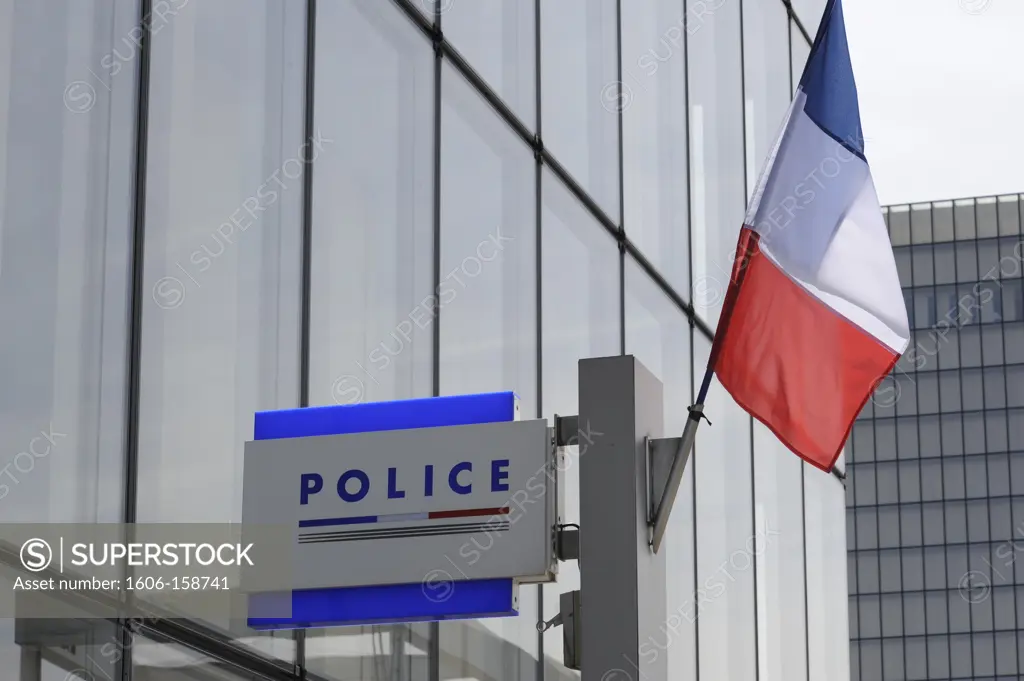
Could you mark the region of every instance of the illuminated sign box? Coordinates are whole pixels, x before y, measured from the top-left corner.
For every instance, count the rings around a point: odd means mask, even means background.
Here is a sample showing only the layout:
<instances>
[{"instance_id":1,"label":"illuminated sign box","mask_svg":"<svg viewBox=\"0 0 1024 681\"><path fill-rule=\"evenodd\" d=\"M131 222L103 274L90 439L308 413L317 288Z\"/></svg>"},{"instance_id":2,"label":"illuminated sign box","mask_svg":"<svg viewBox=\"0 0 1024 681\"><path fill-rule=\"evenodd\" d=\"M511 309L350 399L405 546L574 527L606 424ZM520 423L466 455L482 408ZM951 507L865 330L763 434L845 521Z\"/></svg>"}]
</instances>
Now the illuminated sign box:
<instances>
[{"instance_id":1,"label":"illuminated sign box","mask_svg":"<svg viewBox=\"0 0 1024 681\"><path fill-rule=\"evenodd\" d=\"M243 491L243 524L288 523L294 528L294 571L289 592L249 594L249 627L269 629L504 616L517 615L517 587L519 583L553 581L556 571L552 532L558 521L557 484L561 471L545 420L520 421L516 396L507 392L262 412L256 415L253 442L246 443ZM290 618L267 616L290 602Z\"/></svg>"}]
</instances>

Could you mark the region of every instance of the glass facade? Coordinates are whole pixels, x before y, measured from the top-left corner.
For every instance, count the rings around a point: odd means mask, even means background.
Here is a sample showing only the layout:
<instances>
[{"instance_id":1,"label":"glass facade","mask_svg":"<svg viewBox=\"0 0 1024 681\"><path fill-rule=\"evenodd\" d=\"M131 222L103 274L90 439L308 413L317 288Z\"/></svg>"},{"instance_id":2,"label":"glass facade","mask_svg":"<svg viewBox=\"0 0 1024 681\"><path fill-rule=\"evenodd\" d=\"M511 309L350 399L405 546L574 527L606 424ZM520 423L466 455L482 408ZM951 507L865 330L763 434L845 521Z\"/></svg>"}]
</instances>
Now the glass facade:
<instances>
[{"instance_id":1,"label":"glass facade","mask_svg":"<svg viewBox=\"0 0 1024 681\"><path fill-rule=\"evenodd\" d=\"M821 0L80 0L0 0L0 457L0 522L239 522L243 452L257 410L512 389L531 419L576 413L579 358L634 354L664 383L666 436L679 435L706 366L747 197L781 122L825 2ZM715 425L702 428L667 535L669 617L656 647L668 656L671 680L846 681L849 671L841 481L804 465L714 384L706 410ZM256 634L234 619L54 622L0 619L0 663L5 678L27 681L221 679L416 681L553 681L580 677L562 665L562 630L538 633L536 623L557 613L559 593L579 587L578 567L568 561L555 584L522 587L518 618ZM1021 398L1009 374L996 391L980 359L973 378L987 409L959 405L968 439L1002 426L1005 476L988 475L988 485L1017 480ZM1015 353L1006 295L985 314L1000 314L1000 365ZM566 522L578 522L578 470L567 471ZM979 472L962 457L961 484L976 490ZM932 315L940 289L955 291L962 278L933 283ZM993 343L978 324L977 348ZM990 626L991 646L1006 646Z\"/></svg>"},{"instance_id":2,"label":"glass facade","mask_svg":"<svg viewBox=\"0 0 1024 681\"><path fill-rule=\"evenodd\" d=\"M887 207L887 219L913 334L910 348L861 413L848 446L847 529L852 679L865 680L1024 679L1024 570L1016 569L1017 542L1024 531L1024 258L1019 195Z\"/></svg>"}]
</instances>

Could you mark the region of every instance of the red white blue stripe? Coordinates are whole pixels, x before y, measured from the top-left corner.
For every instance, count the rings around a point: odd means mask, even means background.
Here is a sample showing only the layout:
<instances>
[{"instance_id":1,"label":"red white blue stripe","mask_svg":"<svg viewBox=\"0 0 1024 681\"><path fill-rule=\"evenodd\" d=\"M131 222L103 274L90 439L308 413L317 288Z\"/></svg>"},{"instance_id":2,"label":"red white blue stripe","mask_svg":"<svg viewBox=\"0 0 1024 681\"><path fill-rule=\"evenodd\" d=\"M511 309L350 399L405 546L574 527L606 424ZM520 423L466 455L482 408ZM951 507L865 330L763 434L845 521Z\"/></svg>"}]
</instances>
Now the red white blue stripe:
<instances>
[{"instance_id":1,"label":"red white blue stripe","mask_svg":"<svg viewBox=\"0 0 1024 681\"><path fill-rule=\"evenodd\" d=\"M767 426L793 451L816 467L830 470L839 456L854 421L878 382L891 370L909 343L910 333L895 262L864 149L857 93L849 54L841 0L829 0L796 95L747 209L710 366L738 404Z\"/></svg>"},{"instance_id":2,"label":"red white blue stripe","mask_svg":"<svg viewBox=\"0 0 1024 681\"><path fill-rule=\"evenodd\" d=\"M297 525L301 528L369 524L417 521L486 516L503 516L509 513L509 507L491 507L489 508L461 509L429 512L390 514L367 516L353 516L300 520Z\"/></svg>"}]
</instances>

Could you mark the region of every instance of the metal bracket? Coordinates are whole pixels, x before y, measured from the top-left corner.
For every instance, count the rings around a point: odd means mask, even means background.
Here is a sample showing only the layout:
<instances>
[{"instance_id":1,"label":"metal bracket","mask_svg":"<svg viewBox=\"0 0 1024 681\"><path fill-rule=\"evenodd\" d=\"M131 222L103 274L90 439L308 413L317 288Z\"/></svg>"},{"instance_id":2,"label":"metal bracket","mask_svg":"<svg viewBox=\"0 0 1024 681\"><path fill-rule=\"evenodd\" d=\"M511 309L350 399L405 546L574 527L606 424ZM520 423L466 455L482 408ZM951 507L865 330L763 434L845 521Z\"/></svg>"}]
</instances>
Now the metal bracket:
<instances>
[{"instance_id":1,"label":"metal bracket","mask_svg":"<svg viewBox=\"0 0 1024 681\"><path fill-rule=\"evenodd\" d=\"M653 525L659 508L663 503L673 461L680 446L682 438L645 438L648 466L648 513L647 520L649 525Z\"/></svg>"},{"instance_id":2,"label":"metal bracket","mask_svg":"<svg viewBox=\"0 0 1024 681\"><path fill-rule=\"evenodd\" d=\"M560 448L574 445L578 443L579 429L579 422L578 415L562 416L555 414L554 418L555 426L555 437L556 447Z\"/></svg>"},{"instance_id":3,"label":"metal bracket","mask_svg":"<svg viewBox=\"0 0 1024 681\"><path fill-rule=\"evenodd\" d=\"M688 459L693 448L697 428L702 418L707 419L703 414L703 404L697 404L689 408L689 414L682 438L655 439L647 440L648 454L648 491L652 509L648 524L650 544L653 552L657 553L663 540L669 519Z\"/></svg>"},{"instance_id":4,"label":"metal bracket","mask_svg":"<svg viewBox=\"0 0 1024 681\"><path fill-rule=\"evenodd\" d=\"M581 621L581 594L579 590L559 594L560 612L548 621L540 621L536 626L537 630L542 633L553 627L563 626L563 663L567 668L579 671L582 657Z\"/></svg>"}]
</instances>

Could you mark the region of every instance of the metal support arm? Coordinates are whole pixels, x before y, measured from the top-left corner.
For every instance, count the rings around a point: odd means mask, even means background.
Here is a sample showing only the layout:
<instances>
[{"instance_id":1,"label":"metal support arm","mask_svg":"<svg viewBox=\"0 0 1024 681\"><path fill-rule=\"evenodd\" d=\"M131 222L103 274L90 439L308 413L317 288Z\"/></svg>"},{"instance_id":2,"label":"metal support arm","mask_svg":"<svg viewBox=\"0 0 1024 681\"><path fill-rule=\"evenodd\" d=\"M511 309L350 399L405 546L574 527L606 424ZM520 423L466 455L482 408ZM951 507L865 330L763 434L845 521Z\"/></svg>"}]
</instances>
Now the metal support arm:
<instances>
[{"instance_id":1,"label":"metal support arm","mask_svg":"<svg viewBox=\"0 0 1024 681\"><path fill-rule=\"evenodd\" d=\"M665 467L656 465L656 456L652 456L649 467L651 482L649 488L652 493L653 520L650 524L650 542L653 552L657 553L663 541L668 522L687 462L693 447L698 426L703 415L703 404L697 404L689 408L689 415L682 438L673 438L669 440L678 444L666 477L662 478L659 474ZM663 448L655 444L660 441L652 440L649 445L649 451L653 452Z\"/></svg>"}]
</instances>

